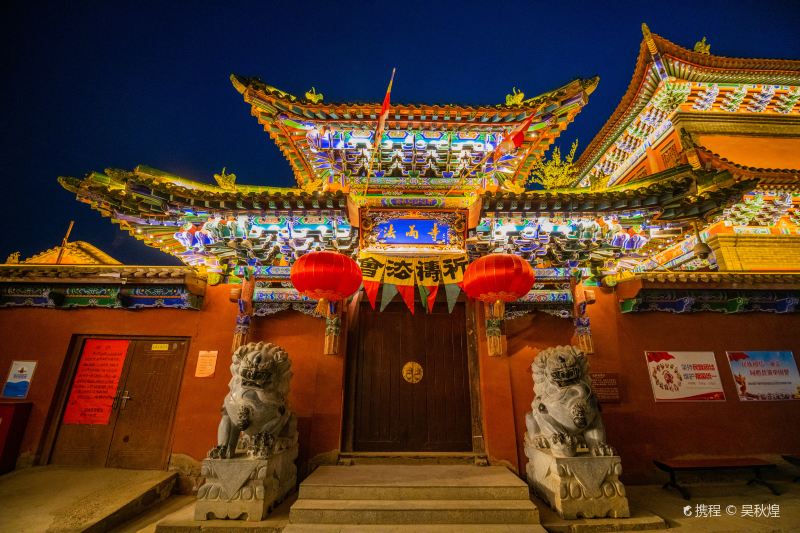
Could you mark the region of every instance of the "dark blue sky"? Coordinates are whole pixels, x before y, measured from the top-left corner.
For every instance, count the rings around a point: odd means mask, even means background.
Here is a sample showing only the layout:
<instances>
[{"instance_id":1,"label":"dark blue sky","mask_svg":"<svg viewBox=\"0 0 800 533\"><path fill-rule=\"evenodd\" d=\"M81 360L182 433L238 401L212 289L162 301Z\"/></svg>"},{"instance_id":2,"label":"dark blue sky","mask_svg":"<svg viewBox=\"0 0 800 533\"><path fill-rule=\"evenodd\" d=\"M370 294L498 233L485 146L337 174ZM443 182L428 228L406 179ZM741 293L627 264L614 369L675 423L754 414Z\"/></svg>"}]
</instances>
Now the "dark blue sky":
<instances>
[{"instance_id":1,"label":"dark blue sky","mask_svg":"<svg viewBox=\"0 0 800 533\"><path fill-rule=\"evenodd\" d=\"M629 83L641 39L640 23L646 21L653 32L689 48L705 34L715 55L800 59L800 1L591 2L441 2L431 0L380 2L250 2L232 7L220 3L4 2L0 14L3 66L2 177L7 226L0 234L0 261L17 249L25 257L59 243L70 219L77 221L71 240L88 240L125 263L172 264L177 261L136 241L59 187L55 178L111 167L130 169L140 163L206 182L224 166L237 174L239 183L293 185L290 168L227 79L231 72L259 76L266 82L298 95L315 85L328 101L381 100L392 66L398 67L392 98L396 102L465 103L499 103L514 85L530 96L552 89L574 78L601 75L600 85L589 104L561 138L562 146L577 138L583 148L610 115Z\"/></svg>"}]
</instances>

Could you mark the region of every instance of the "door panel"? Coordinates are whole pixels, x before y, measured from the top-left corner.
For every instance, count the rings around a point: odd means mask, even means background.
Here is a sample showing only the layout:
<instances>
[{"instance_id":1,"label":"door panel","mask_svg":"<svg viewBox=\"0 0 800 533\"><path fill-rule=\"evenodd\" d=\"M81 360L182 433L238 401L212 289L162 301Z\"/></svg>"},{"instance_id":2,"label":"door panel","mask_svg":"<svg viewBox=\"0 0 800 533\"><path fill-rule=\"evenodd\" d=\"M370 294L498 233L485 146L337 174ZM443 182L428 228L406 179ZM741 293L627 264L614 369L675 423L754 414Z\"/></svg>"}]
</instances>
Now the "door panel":
<instances>
[{"instance_id":1,"label":"door panel","mask_svg":"<svg viewBox=\"0 0 800 533\"><path fill-rule=\"evenodd\" d=\"M471 427L469 385L467 371L465 310L461 303L449 315L445 306L436 306L432 314L419 313L413 316L402 303L391 304L382 312L373 311L365 304L360 307L359 344L355 364L354 428L353 447L354 451L471 451ZM413 361L422 367L422 378L414 384L403 377L403 366Z\"/></svg>"},{"instance_id":2,"label":"door panel","mask_svg":"<svg viewBox=\"0 0 800 533\"><path fill-rule=\"evenodd\" d=\"M148 340L135 342L130 355L131 360L130 370L120 398L119 412L108 456L107 466L126 468L159 468L163 466L169 444L169 432L180 382L187 341Z\"/></svg>"},{"instance_id":3,"label":"door panel","mask_svg":"<svg viewBox=\"0 0 800 533\"><path fill-rule=\"evenodd\" d=\"M155 469L164 467L170 443L170 431L179 390L188 341L180 339L156 339L138 340L116 339L86 339L59 430L50 462L56 464L128 468ZM89 389L100 390L94 398L76 406L73 399L78 397L87 380L87 372L81 372L82 363L89 362L94 354L89 348L95 345L106 347L105 359L91 366L94 372L89 375ZM108 374L118 371L109 360L111 353L124 357L124 364L114 387ZM111 403L113 394L117 398Z\"/></svg>"},{"instance_id":4,"label":"door panel","mask_svg":"<svg viewBox=\"0 0 800 533\"><path fill-rule=\"evenodd\" d=\"M80 343L80 356L51 458L51 463L65 465L105 467L118 413L114 399L120 384L124 382L130 361L127 355L130 348L130 341L123 339L103 339L89 338Z\"/></svg>"}]
</instances>

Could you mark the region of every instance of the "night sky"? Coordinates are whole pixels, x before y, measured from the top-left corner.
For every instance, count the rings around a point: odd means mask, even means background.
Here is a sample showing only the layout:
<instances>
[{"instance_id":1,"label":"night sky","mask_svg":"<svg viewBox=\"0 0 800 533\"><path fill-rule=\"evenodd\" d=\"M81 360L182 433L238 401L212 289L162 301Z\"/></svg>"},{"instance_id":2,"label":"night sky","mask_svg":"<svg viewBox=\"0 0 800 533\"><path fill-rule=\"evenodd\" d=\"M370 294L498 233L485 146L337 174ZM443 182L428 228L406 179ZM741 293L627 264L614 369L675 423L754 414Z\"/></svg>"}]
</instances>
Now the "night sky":
<instances>
[{"instance_id":1,"label":"night sky","mask_svg":"<svg viewBox=\"0 0 800 533\"><path fill-rule=\"evenodd\" d=\"M300 96L313 85L329 101L381 101L392 67L398 67L392 97L394 102L486 104L501 103L514 85L530 96L558 87L577 77L600 76L599 88L558 143L567 147L577 137L583 149L613 111L629 83L642 37L639 24L646 21L653 32L690 49L705 35L714 55L800 59L800 4L797 0L744 2L679 1L637 2L441 2L430 0L381 2L250 2L237 8L202 2L115 3L107 2L2 2L0 20L3 61L2 168L5 226L0 235L0 262L12 251L21 251L23 258L59 243L71 219L77 221L70 240L87 240L127 264L178 264L177 260L135 240L56 184L58 175L75 176L111 167L130 169L141 163L185 177L210 182L223 166L236 174L238 183L283 186L294 185L291 169L228 80L230 73L259 76L267 83Z\"/></svg>"}]
</instances>

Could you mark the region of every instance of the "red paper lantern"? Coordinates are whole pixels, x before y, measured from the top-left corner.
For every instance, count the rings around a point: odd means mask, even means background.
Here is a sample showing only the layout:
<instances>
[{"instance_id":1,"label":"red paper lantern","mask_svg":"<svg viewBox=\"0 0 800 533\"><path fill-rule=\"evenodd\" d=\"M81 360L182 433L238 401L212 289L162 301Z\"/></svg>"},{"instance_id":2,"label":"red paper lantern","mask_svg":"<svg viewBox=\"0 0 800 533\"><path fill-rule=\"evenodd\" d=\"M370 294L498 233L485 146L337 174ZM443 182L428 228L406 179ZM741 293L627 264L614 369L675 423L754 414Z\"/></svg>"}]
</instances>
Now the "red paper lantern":
<instances>
[{"instance_id":1,"label":"red paper lantern","mask_svg":"<svg viewBox=\"0 0 800 533\"><path fill-rule=\"evenodd\" d=\"M502 355L503 349L501 337L505 303L515 301L529 292L534 282L534 272L529 263L516 255L506 254L490 254L471 263L465 271L463 281L463 289L469 297L480 300L487 303L486 333L488 352L490 356Z\"/></svg>"},{"instance_id":2,"label":"red paper lantern","mask_svg":"<svg viewBox=\"0 0 800 533\"><path fill-rule=\"evenodd\" d=\"M469 297L489 303L501 302L513 302L528 293L534 284L534 272L529 263L518 256L510 254L491 254L480 258L470 264L465 271L463 281L463 289Z\"/></svg>"},{"instance_id":3,"label":"red paper lantern","mask_svg":"<svg viewBox=\"0 0 800 533\"><path fill-rule=\"evenodd\" d=\"M300 293L310 298L318 300L317 312L326 317L325 339L324 354L338 354L339 336L341 328L340 320L341 306L336 306L335 302L343 300L357 291L362 283L362 271L356 262L349 257L338 253L326 251L314 251L301 256L292 266L290 277L293 285Z\"/></svg>"},{"instance_id":4,"label":"red paper lantern","mask_svg":"<svg viewBox=\"0 0 800 533\"><path fill-rule=\"evenodd\" d=\"M357 263L349 257L335 252L325 251L314 251L301 256L292 266L290 276L292 284L301 294L316 300L324 300L334 302L347 298L358 290L362 282L362 272Z\"/></svg>"}]
</instances>

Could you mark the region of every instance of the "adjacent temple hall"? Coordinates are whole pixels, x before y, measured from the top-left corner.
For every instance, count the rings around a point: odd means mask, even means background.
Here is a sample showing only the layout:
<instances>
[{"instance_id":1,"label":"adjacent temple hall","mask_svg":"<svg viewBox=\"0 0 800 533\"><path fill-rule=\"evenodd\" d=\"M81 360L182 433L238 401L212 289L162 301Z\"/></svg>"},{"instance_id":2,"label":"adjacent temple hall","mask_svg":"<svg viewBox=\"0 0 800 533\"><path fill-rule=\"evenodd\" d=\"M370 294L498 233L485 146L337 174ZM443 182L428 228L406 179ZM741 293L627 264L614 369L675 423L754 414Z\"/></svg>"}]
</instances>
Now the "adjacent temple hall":
<instances>
[{"instance_id":1,"label":"adjacent temple hall","mask_svg":"<svg viewBox=\"0 0 800 533\"><path fill-rule=\"evenodd\" d=\"M585 438L591 454L619 457L625 484L664 482L654 460L671 457L777 454L800 449L796 421L800 415L800 314L800 60L717 57L707 42L675 44L644 27L639 51L630 50L631 80L616 109L578 157L552 155L553 143L590 101L599 78L575 79L538 96L515 89L502 102L479 106L395 103L388 92L383 103L329 102L316 89L295 96L251 76L231 75L232 93L282 152L297 181L293 188L237 184L235 169L195 180L143 165L57 178L62 189L127 234L182 261L182 266L123 265L88 242L69 241L27 259L13 253L0 268L0 369L8 374L2 409L22 418L16 453L4 470L47 464L175 470L183 492L196 491L208 474L200 465L211 451L221 457L237 446L218 443L221 404L237 380L258 380L258 362L231 357L238 348L263 341L281 347L292 364L287 399L296 424L297 483L326 465L366 464L383 460L500 466L531 483L532 448L558 448L535 433L559 404L533 388L537 372L558 386L575 381L581 361L601 412L608 445ZM536 355L571 346L580 357L536 369Z\"/></svg>"}]
</instances>

